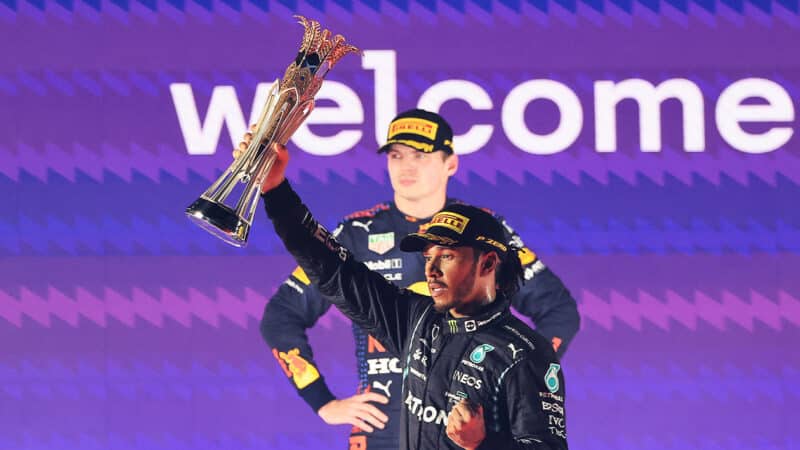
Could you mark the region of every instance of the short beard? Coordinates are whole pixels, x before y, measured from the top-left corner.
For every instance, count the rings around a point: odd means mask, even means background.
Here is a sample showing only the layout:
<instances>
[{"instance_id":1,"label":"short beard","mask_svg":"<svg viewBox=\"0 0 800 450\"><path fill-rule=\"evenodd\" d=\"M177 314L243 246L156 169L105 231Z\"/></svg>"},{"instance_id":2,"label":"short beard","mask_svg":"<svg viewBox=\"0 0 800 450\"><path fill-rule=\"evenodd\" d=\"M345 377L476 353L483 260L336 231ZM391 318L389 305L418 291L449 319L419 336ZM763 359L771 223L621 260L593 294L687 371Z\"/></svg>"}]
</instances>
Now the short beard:
<instances>
[{"instance_id":1,"label":"short beard","mask_svg":"<svg viewBox=\"0 0 800 450\"><path fill-rule=\"evenodd\" d=\"M434 302L434 308L437 312L442 313L458 307L464 305L464 300L470 293L474 287L477 271L477 259L472 264L470 271L465 279L457 286L449 286L448 288L452 295L450 300L446 303L438 303Z\"/></svg>"}]
</instances>

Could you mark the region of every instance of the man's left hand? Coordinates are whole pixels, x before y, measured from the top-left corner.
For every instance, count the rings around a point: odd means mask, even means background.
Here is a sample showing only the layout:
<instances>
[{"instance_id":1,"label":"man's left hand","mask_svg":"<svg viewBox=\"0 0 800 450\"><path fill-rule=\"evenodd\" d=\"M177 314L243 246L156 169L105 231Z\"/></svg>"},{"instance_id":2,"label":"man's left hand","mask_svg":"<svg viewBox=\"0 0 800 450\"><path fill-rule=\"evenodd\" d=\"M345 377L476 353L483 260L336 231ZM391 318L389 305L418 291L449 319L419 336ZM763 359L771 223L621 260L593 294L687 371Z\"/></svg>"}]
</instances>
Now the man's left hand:
<instances>
[{"instance_id":1,"label":"man's left hand","mask_svg":"<svg viewBox=\"0 0 800 450\"><path fill-rule=\"evenodd\" d=\"M485 438L486 435L482 405L475 405L463 398L460 402L455 405L448 416L448 422L446 430L447 436L455 443L461 447L468 450L472 450L477 448Z\"/></svg>"}]
</instances>

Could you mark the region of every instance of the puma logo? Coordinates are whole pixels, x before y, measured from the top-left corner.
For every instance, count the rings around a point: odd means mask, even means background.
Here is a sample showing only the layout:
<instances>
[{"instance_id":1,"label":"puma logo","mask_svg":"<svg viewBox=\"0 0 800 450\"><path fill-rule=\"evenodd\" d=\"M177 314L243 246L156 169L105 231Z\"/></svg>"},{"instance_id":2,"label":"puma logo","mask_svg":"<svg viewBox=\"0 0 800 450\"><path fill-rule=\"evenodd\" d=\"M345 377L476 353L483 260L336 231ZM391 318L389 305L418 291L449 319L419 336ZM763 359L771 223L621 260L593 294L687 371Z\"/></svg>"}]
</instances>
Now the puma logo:
<instances>
[{"instance_id":1,"label":"puma logo","mask_svg":"<svg viewBox=\"0 0 800 450\"><path fill-rule=\"evenodd\" d=\"M384 385L379 382L380 381L374 380L372 385L373 389L379 389L385 393L386 397L391 398L391 394L389 390L390 385L391 385L393 380L390 380Z\"/></svg>"},{"instance_id":2,"label":"puma logo","mask_svg":"<svg viewBox=\"0 0 800 450\"><path fill-rule=\"evenodd\" d=\"M357 221L352 221L351 223L353 227L359 227L363 228L366 232L370 232L369 228L373 221L371 220L365 223Z\"/></svg>"},{"instance_id":3,"label":"puma logo","mask_svg":"<svg viewBox=\"0 0 800 450\"><path fill-rule=\"evenodd\" d=\"M515 359L516 359L516 354L524 349L516 349L516 348L513 343L509 343L508 346L509 348L512 352L512 358Z\"/></svg>"}]
</instances>

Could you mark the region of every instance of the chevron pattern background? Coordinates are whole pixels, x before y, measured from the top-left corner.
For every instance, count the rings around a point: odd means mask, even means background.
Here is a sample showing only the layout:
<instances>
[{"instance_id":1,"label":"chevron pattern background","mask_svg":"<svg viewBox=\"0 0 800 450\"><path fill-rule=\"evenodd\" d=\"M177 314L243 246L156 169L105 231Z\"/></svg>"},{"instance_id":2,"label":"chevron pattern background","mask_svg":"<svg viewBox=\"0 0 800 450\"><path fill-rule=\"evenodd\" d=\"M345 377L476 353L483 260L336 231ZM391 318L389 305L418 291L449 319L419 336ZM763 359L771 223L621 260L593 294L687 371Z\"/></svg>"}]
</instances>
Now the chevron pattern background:
<instances>
[{"instance_id":1,"label":"chevron pattern background","mask_svg":"<svg viewBox=\"0 0 800 450\"><path fill-rule=\"evenodd\" d=\"M714 27L717 17L734 24L754 16L758 21L767 22L774 18L796 25L800 7L797 0L637 0L496 0L331 0L189 0L53 0L3 0L0 4L4 7L7 20L14 20L21 15L43 21L50 15L66 21L81 20L96 22L107 18L126 23L133 17L153 21L163 16L179 24L184 24L187 18L211 22L215 20L238 21L244 16L266 20L292 22L287 12L301 12L327 18L346 20L367 20L373 23L407 24L409 20L422 20L428 23L446 22L460 27L469 19L490 24L516 24L533 18L546 25L550 17L574 25L581 19L601 26L609 18L612 24L630 25L633 18L643 18L649 23L657 23L663 19L685 24L691 17Z\"/></svg>"},{"instance_id":2,"label":"chevron pattern background","mask_svg":"<svg viewBox=\"0 0 800 450\"><path fill-rule=\"evenodd\" d=\"M446 79L464 79L483 87L493 103L489 111L472 111L461 102L447 103L442 110L460 132L479 122L495 126L487 148L463 157L449 194L498 211L571 289L582 315L582 328L563 362L567 380L570 442L573 449L800 450L800 277L800 147L798 143L800 3L791 0L0 0L0 313L0 449L343 449L348 429L326 426L297 397L257 333L263 306L294 266L259 211L249 247L241 251L217 242L185 220L182 210L229 165L230 136L224 127L214 155L188 155L169 88L172 83L189 83L202 121L215 87L233 86L245 118L251 109L256 86L280 75L300 37L292 13L315 17L368 50L396 50L398 109L412 108L428 87ZM363 137L353 149L331 158L295 151L288 176L321 221L332 226L347 213L391 198L383 157L376 155L374 74L354 58L339 65L330 76L358 93L364 112ZM640 78L655 84L674 77L690 79L703 92L706 151L684 152L680 108L666 102L662 113L663 149L659 154L639 150L636 108L619 107L619 151L607 155L594 151L594 81ZM584 126L574 145L557 155L535 156L515 148L503 131L500 109L512 88L537 77L558 81L574 91L584 112ZM773 80L794 100L794 135L781 149L759 156L736 151L720 136L713 113L719 95L734 82L751 76ZM321 370L335 394L348 395L357 383L349 321L333 309L309 332ZM532 103L524 116L534 130L554 129L554 110Z\"/></svg>"}]
</instances>

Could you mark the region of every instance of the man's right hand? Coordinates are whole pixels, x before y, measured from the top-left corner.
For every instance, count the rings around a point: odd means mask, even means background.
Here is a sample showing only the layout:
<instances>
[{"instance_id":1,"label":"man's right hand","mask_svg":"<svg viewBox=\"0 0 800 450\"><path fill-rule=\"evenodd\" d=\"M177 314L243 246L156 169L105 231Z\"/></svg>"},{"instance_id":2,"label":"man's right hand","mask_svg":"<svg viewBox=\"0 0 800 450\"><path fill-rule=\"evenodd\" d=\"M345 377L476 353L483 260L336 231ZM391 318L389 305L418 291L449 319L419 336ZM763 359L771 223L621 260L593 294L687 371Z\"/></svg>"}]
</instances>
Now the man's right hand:
<instances>
[{"instance_id":1,"label":"man's right hand","mask_svg":"<svg viewBox=\"0 0 800 450\"><path fill-rule=\"evenodd\" d=\"M385 396L372 392L365 392L367 393L358 394L348 398L332 400L323 406L318 410L318 415L329 425L350 424L356 426L362 430L369 433L373 432L375 427L383 429L389 418L375 406L369 402L375 402L383 404L389 404L389 399Z\"/></svg>"},{"instance_id":2,"label":"man's right hand","mask_svg":"<svg viewBox=\"0 0 800 450\"><path fill-rule=\"evenodd\" d=\"M289 157L288 152L286 147L277 143L272 143L272 149L276 152L277 156L269 173L265 178L260 191L264 193L278 186L284 179L285 170L288 163ZM252 139L253 134L257 125L253 124L245 135L244 140L240 142L237 148L232 151L234 159L238 159L246 150Z\"/></svg>"}]
</instances>

